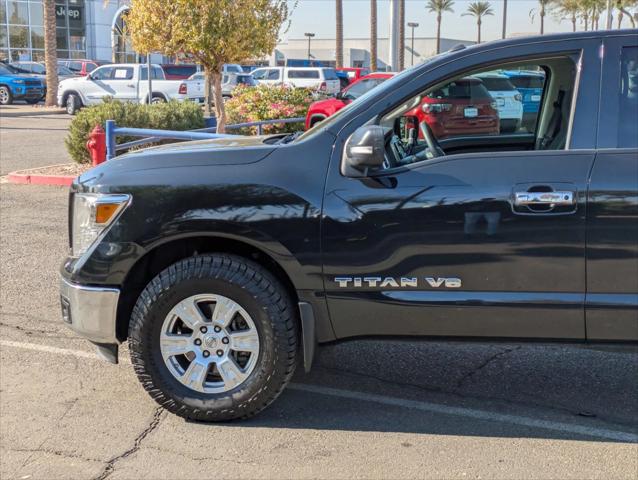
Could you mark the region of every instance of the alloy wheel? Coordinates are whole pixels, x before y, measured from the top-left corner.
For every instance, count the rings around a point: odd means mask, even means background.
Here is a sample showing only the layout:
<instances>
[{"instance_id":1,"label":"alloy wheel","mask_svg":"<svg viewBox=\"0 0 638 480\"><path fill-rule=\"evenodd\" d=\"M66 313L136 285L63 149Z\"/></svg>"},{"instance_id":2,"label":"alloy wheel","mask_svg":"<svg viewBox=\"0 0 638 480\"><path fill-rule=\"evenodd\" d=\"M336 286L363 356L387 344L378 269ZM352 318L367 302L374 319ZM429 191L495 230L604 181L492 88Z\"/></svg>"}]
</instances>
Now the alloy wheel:
<instances>
[{"instance_id":1,"label":"alloy wheel","mask_svg":"<svg viewBox=\"0 0 638 480\"><path fill-rule=\"evenodd\" d=\"M187 387L201 393L222 393L233 389L242 384L249 376L257 363L260 345L258 332L252 319L245 309L231 299L217 294L199 294L187 298L179 302L169 313L164 320L160 335L160 351L165 364L174 378Z\"/></svg>"}]
</instances>

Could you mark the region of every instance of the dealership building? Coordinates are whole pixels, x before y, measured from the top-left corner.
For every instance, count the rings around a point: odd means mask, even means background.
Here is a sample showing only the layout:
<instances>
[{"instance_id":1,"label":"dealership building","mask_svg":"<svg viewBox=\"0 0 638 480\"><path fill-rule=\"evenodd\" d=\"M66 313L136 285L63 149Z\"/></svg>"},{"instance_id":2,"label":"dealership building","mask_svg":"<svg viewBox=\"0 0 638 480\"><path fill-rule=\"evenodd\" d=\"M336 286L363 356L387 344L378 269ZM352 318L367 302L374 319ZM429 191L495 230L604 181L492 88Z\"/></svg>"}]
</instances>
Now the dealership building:
<instances>
[{"instance_id":1,"label":"dealership building","mask_svg":"<svg viewBox=\"0 0 638 480\"><path fill-rule=\"evenodd\" d=\"M132 48L130 41L125 34L123 15L129 8L127 0L56 0L57 44L59 58L85 58L123 62L136 62L142 59ZM43 0L0 0L0 59L13 61L24 60L44 60ZM306 60L320 61L325 65L335 65L335 38L312 38L309 46L306 38L288 40L278 44L270 58L264 58L250 63L258 64L285 65ZM344 39L344 66L368 67L370 63L370 39ZM406 38L404 55L406 68L413 62L418 63L436 52L436 39L432 37L414 37L414 49L411 38ZM378 69L383 70L388 69L390 43L388 38L378 38ZM440 46L443 51L461 43L467 44L474 43L442 37ZM152 61L162 62L162 55L153 55Z\"/></svg>"},{"instance_id":2,"label":"dealership building","mask_svg":"<svg viewBox=\"0 0 638 480\"><path fill-rule=\"evenodd\" d=\"M127 2L122 0L56 0L57 44L59 58L88 58L100 60L135 61L139 58L132 49L130 43L123 34L123 25L122 14L128 10ZM44 59L44 47L43 4L42 0L0 0L0 59L15 61L20 60L32 60L39 61Z\"/></svg>"}]
</instances>

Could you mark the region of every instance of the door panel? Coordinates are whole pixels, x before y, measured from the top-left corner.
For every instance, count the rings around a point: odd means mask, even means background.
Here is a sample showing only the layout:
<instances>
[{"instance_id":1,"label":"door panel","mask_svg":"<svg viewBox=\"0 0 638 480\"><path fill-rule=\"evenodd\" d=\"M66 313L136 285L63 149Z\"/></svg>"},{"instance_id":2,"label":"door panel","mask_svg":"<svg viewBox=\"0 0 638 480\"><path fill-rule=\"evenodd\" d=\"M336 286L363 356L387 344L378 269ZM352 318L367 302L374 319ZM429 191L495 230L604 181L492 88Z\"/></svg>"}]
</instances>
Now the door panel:
<instances>
[{"instance_id":1,"label":"door panel","mask_svg":"<svg viewBox=\"0 0 638 480\"><path fill-rule=\"evenodd\" d=\"M585 256L585 195L588 175L594 158L593 151L502 152L467 154L426 162L398 173L376 178L356 179L333 175L329 177L324 206L323 240L325 284L332 320L338 337L366 334L401 335L435 335L558 338L584 338ZM532 205L531 210L514 206L514 194L531 186L549 187L572 192L575 203L569 208Z\"/></svg>"},{"instance_id":2,"label":"door panel","mask_svg":"<svg viewBox=\"0 0 638 480\"><path fill-rule=\"evenodd\" d=\"M598 143L599 150L592 172L588 195L587 246L587 281L586 316L587 338L593 340L638 340L638 38L634 35L606 39L603 72L603 84L607 86L604 95L604 107L600 108Z\"/></svg>"},{"instance_id":3,"label":"door panel","mask_svg":"<svg viewBox=\"0 0 638 480\"><path fill-rule=\"evenodd\" d=\"M587 250L587 289L586 310L587 338L593 340L638 340L638 152L617 152L609 151L598 153L593 171L588 195Z\"/></svg>"}]
</instances>

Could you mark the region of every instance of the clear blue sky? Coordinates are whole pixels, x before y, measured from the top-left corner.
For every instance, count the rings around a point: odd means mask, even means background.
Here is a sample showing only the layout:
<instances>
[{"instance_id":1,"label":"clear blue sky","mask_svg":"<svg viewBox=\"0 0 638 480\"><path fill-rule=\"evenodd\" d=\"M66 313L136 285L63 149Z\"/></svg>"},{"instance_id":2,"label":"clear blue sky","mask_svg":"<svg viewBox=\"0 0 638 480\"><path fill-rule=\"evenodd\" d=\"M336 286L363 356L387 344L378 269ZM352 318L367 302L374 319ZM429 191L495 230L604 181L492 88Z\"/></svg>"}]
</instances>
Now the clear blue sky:
<instances>
[{"instance_id":1,"label":"clear blue sky","mask_svg":"<svg viewBox=\"0 0 638 480\"><path fill-rule=\"evenodd\" d=\"M335 0L299 0L292 14L290 28L283 38L302 38L304 32L315 32L318 38L335 38ZM369 38L369 28L370 0L343 0L344 38ZM466 10L470 0L455 0L454 13L444 13L442 25L442 36L459 39L476 40L476 24L474 18L460 15ZM539 18L534 18L533 24L529 14L531 10L537 8L537 2L528 0L508 0L508 33L539 32ZM418 22L420 26L415 29L415 36L436 36L436 22L435 15L426 11L426 0L406 0L406 21ZM501 38L503 0L492 0L491 4L495 16L484 17L482 29L482 39L487 40ZM378 37L388 37L389 0L378 0ZM571 23L565 19L561 23L551 14L547 14L545 24L545 32L571 31ZM289 0L291 7L296 2ZM604 21L604 14L600 21Z\"/></svg>"}]
</instances>

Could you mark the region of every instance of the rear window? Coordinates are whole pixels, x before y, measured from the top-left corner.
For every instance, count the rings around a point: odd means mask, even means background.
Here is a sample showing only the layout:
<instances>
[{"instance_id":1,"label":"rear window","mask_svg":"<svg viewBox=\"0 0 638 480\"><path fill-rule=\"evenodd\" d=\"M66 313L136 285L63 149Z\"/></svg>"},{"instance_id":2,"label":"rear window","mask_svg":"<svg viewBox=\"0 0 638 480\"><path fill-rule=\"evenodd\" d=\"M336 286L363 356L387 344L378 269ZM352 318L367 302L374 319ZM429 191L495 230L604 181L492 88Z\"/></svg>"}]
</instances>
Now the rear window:
<instances>
[{"instance_id":1,"label":"rear window","mask_svg":"<svg viewBox=\"0 0 638 480\"><path fill-rule=\"evenodd\" d=\"M429 96L436 98L465 99L480 100L482 99L487 100L492 98L489 92L480 80L472 80L463 79L451 82L443 87L431 93Z\"/></svg>"},{"instance_id":2,"label":"rear window","mask_svg":"<svg viewBox=\"0 0 638 480\"><path fill-rule=\"evenodd\" d=\"M505 78L493 77L481 77L482 84L490 91L511 91L516 89L509 79Z\"/></svg>"},{"instance_id":3,"label":"rear window","mask_svg":"<svg viewBox=\"0 0 638 480\"><path fill-rule=\"evenodd\" d=\"M512 84L516 87L519 88L538 89L542 89L544 85L544 76L528 75L530 76L516 76L509 79Z\"/></svg>"},{"instance_id":4,"label":"rear window","mask_svg":"<svg viewBox=\"0 0 638 480\"><path fill-rule=\"evenodd\" d=\"M325 80L338 80L338 77L336 71L333 69L323 69L324 76Z\"/></svg>"},{"instance_id":5,"label":"rear window","mask_svg":"<svg viewBox=\"0 0 638 480\"><path fill-rule=\"evenodd\" d=\"M196 66L182 65L166 65L162 67L167 75L182 76L186 77L190 76L195 73L197 70Z\"/></svg>"},{"instance_id":6,"label":"rear window","mask_svg":"<svg viewBox=\"0 0 638 480\"><path fill-rule=\"evenodd\" d=\"M319 79L319 70L296 70L290 69L287 74L288 78L293 79ZM335 77L336 80L336 74Z\"/></svg>"},{"instance_id":7,"label":"rear window","mask_svg":"<svg viewBox=\"0 0 638 480\"><path fill-rule=\"evenodd\" d=\"M252 75L237 75L237 84L242 84L251 86L255 83L253 79Z\"/></svg>"},{"instance_id":8,"label":"rear window","mask_svg":"<svg viewBox=\"0 0 638 480\"><path fill-rule=\"evenodd\" d=\"M129 80L133 78L133 67L115 67L111 77L111 79L116 80Z\"/></svg>"}]
</instances>

